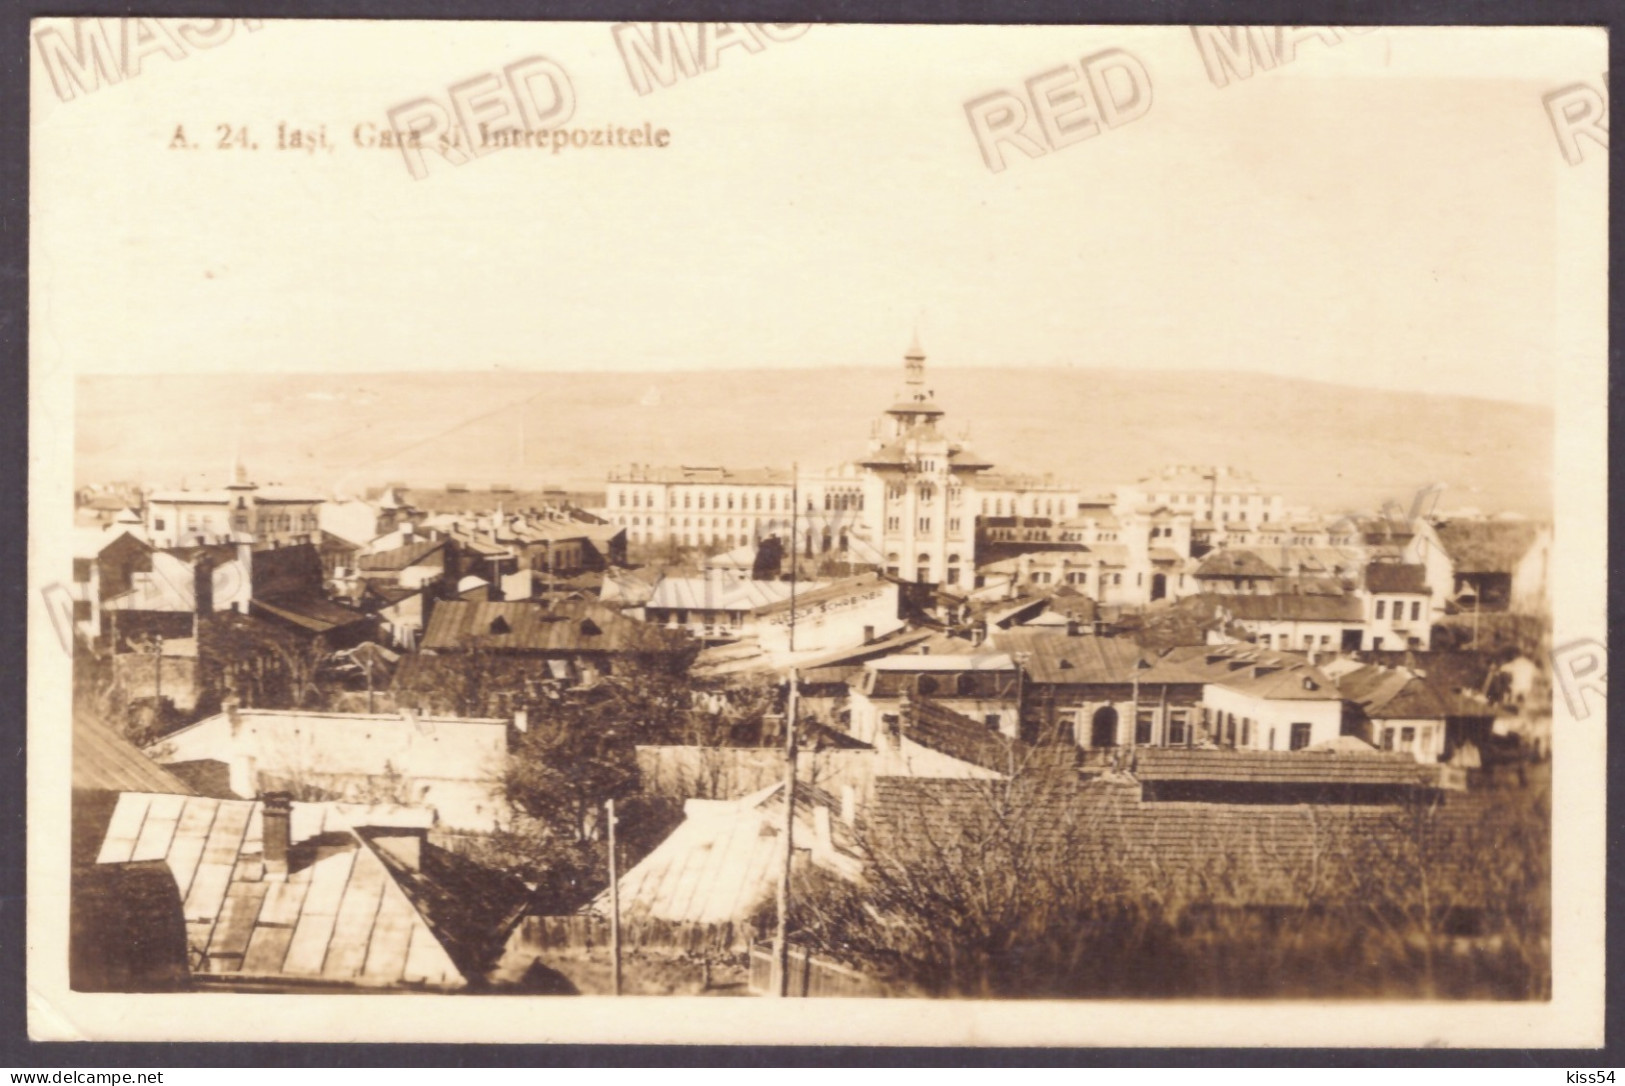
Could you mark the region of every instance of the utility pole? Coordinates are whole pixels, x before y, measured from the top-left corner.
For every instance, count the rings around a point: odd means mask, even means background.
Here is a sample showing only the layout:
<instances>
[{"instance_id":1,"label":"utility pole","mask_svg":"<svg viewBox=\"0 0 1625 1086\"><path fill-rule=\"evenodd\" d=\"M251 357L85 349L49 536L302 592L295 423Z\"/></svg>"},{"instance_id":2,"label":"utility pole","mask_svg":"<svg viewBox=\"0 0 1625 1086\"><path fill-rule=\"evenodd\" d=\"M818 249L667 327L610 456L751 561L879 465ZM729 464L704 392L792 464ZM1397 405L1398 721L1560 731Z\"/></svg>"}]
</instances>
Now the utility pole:
<instances>
[{"instance_id":1,"label":"utility pole","mask_svg":"<svg viewBox=\"0 0 1625 1086\"><path fill-rule=\"evenodd\" d=\"M163 654L163 635L157 635L154 640L155 668L155 685L154 704L155 712L161 708L161 673ZM1476 626L1475 628L1475 648L1476 646Z\"/></svg>"},{"instance_id":2,"label":"utility pole","mask_svg":"<svg viewBox=\"0 0 1625 1086\"><path fill-rule=\"evenodd\" d=\"M784 840L784 852L777 893L777 911L771 991L775 997L787 997L789 993L789 965L788 920L790 885L794 853L793 835L796 773L796 726L798 707L798 670L793 668L790 673L790 685L785 723L785 741L786 765L784 787L784 819L782 829Z\"/></svg>"},{"instance_id":3,"label":"utility pole","mask_svg":"<svg viewBox=\"0 0 1625 1086\"><path fill-rule=\"evenodd\" d=\"M621 993L621 969L620 916L618 898L618 877L616 861L615 803L612 797L606 803L608 835L608 858L610 905L610 942L612 965L612 994L618 997Z\"/></svg>"},{"instance_id":4,"label":"utility pole","mask_svg":"<svg viewBox=\"0 0 1625 1086\"><path fill-rule=\"evenodd\" d=\"M796 589L799 552L799 495L798 482L799 472L798 465L792 464L792 520L789 552L791 560L790 603L788 642L788 649L791 654L795 652ZM794 685L794 674L792 670L791 706L794 705L795 690Z\"/></svg>"}]
</instances>

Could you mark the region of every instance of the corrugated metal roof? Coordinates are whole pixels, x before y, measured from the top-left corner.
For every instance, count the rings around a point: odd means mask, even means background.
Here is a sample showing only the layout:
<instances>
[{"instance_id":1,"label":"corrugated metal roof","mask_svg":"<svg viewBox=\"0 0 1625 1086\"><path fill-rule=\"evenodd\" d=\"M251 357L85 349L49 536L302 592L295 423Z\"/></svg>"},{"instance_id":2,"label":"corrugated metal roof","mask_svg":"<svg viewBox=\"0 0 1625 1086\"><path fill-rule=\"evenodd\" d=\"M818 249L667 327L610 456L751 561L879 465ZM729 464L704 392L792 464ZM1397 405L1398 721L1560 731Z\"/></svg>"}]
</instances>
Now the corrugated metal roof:
<instances>
[{"instance_id":1,"label":"corrugated metal roof","mask_svg":"<svg viewBox=\"0 0 1625 1086\"><path fill-rule=\"evenodd\" d=\"M718 577L680 578L667 577L657 583L647 606L653 608L691 610L716 610L746 612L772 605L788 598L791 588L789 582L767 581Z\"/></svg>"},{"instance_id":2,"label":"corrugated metal roof","mask_svg":"<svg viewBox=\"0 0 1625 1086\"><path fill-rule=\"evenodd\" d=\"M74 788L119 792L135 792L195 795L195 790L149 758L112 729L80 714L74 718L72 746L72 779Z\"/></svg>"},{"instance_id":3,"label":"corrugated metal roof","mask_svg":"<svg viewBox=\"0 0 1625 1086\"><path fill-rule=\"evenodd\" d=\"M498 602L444 601L435 607L420 647L433 651L464 651L472 642L494 651L580 653L667 653L681 651L687 640L648 624L629 618L596 602L583 600Z\"/></svg>"},{"instance_id":4,"label":"corrugated metal roof","mask_svg":"<svg viewBox=\"0 0 1625 1086\"><path fill-rule=\"evenodd\" d=\"M267 880L263 855L263 807L259 802L133 793L120 795L96 862L166 861L182 897L193 972L241 977L324 980L367 986L418 985L434 988L461 988L468 980L371 843L355 830L359 826L395 827L414 831L426 828L429 813L408 808L363 808L332 804L293 804L291 813L288 873L284 881Z\"/></svg>"},{"instance_id":5,"label":"corrugated metal roof","mask_svg":"<svg viewBox=\"0 0 1625 1086\"><path fill-rule=\"evenodd\" d=\"M665 840L619 879L618 890L623 919L647 918L671 922L720 923L745 921L775 890L784 857L782 784L777 784L733 801L690 800L685 806L686 818ZM843 825L830 853L817 849L813 809L821 806L829 811L832 835L838 822L839 803L815 787L797 783L794 843L798 850L808 850L814 863L855 878L859 863L843 843L847 839ZM610 905L606 890L587 909L605 915Z\"/></svg>"},{"instance_id":6,"label":"corrugated metal roof","mask_svg":"<svg viewBox=\"0 0 1625 1086\"><path fill-rule=\"evenodd\" d=\"M358 564L362 571L398 571L417 565L430 555L446 547L446 540L421 540L383 551L361 555Z\"/></svg>"},{"instance_id":7,"label":"corrugated metal roof","mask_svg":"<svg viewBox=\"0 0 1625 1086\"><path fill-rule=\"evenodd\" d=\"M961 671L965 672L984 671L1013 671L1016 665L1010 655L1004 652L972 653L945 655L932 654L924 655L911 653L899 654L868 662L865 666L876 671Z\"/></svg>"}]
</instances>

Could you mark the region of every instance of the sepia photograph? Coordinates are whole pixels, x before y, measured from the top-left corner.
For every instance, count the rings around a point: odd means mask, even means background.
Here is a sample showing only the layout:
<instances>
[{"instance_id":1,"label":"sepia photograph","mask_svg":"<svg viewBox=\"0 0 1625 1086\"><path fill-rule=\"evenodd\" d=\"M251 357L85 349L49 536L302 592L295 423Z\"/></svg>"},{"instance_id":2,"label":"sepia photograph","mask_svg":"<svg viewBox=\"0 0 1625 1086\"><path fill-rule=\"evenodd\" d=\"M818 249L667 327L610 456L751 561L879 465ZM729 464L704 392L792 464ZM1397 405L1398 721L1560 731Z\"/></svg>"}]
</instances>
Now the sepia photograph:
<instances>
[{"instance_id":1,"label":"sepia photograph","mask_svg":"<svg viewBox=\"0 0 1625 1086\"><path fill-rule=\"evenodd\" d=\"M28 779L30 1033L47 1040L641 1041L721 1044L1563 1046L1602 1044L1607 590L1607 29L1584 27L932 26L759 23L447 23L109 17L35 20L32 42Z\"/></svg>"}]
</instances>

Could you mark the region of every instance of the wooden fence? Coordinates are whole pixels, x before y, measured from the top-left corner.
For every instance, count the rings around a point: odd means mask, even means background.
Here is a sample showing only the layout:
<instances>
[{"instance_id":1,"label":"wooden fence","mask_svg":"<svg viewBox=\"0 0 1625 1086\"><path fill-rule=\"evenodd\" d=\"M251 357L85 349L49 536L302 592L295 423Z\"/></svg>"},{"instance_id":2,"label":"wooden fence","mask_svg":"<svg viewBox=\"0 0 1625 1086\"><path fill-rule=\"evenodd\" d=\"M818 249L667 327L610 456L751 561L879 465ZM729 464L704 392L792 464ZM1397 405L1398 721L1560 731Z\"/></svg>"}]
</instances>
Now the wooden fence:
<instances>
[{"instance_id":1,"label":"wooden fence","mask_svg":"<svg viewBox=\"0 0 1625 1086\"><path fill-rule=\"evenodd\" d=\"M623 949L646 948L698 954L743 951L759 934L752 925L731 923L705 924L641 918L623 920L620 932ZM587 950L609 946L610 927L607 919L589 915L525 916L509 945L522 952L537 953L552 950Z\"/></svg>"},{"instance_id":2,"label":"wooden fence","mask_svg":"<svg viewBox=\"0 0 1625 1086\"><path fill-rule=\"evenodd\" d=\"M828 959L813 955L810 950L791 946L788 957L788 994L793 997L849 997L872 998L890 997L900 994L893 986L861 972ZM753 994L770 996L773 976L773 951L771 945L756 943L750 948L749 987Z\"/></svg>"}]
</instances>

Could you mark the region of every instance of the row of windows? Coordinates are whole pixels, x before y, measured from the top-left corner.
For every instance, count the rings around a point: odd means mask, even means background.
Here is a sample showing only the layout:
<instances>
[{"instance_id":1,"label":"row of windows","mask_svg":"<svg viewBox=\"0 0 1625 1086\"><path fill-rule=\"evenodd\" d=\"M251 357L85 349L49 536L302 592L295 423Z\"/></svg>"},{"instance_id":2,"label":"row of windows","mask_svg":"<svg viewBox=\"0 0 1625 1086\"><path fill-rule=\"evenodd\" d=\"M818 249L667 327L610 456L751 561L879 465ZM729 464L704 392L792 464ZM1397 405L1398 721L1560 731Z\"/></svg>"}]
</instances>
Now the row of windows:
<instances>
[{"instance_id":1,"label":"row of windows","mask_svg":"<svg viewBox=\"0 0 1625 1086\"><path fill-rule=\"evenodd\" d=\"M1070 516L1070 507L1066 500L1045 499L1041 501L1035 497L1028 503L1029 515L1036 516ZM1000 516L1006 515L1006 502L1004 498L990 498L984 497L981 502L981 514ZM1008 506L1009 515L1019 515L1021 506L1020 499L1010 498Z\"/></svg>"},{"instance_id":2,"label":"row of windows","mask_svg":"<svg viewBox=\"0 0 1625 1086\"><path fill-rule=\"evenodd\" d=\"M1222 746L1248 748L1254 746L1255 722L1250 718L1237 718L1233 713L1213 710L1210 715L1210 726L1214 740ZM1312 737L1312 727L1310 723L1299 722L1290 725L1287 748L1294 751L1308 748ZM1277 733L1275 727L1269 727L1264 749L1277 750ZM1210 711L1204 710L1205 716Z\"/></svg>"},{"instance_id":3,"label":"row of windows","mask_svg":"<svg viewBox=\"0 0 1625 1086\"><path fill-rule=\"evenodd\" d=\"M709 508L734 510L737 506L740 510L777 511L781 508L780 495L776 493L767 493L765 505L762 492L751 495L737 495L731 492L709 492ZM630 493L622 491L618 493L617 505L622 508L658 508L656 494L653 490L644 495L634 491ZM684 490L682 494L682 508L707 509L707 493ZM789 495L784 495L782 506L787 512L790 508ZM859 501L857 508L861 508L861 495ZM830 507L826 498L826 509ZM672 507L677 507L674 499Z\"/></svg>"},{"instance_id":4,"label":"row of windows","mask_svg":"<svg viewBox=\"0 0 1625 1086\"><path fill-rule=\"evenodd\" d=\"M1404 620L1405 601L1400 599L1392 600L1392 621L1396 622ZM1421 601L1410 601L1410 621L1419 621L1421 616ZM1380 599L1375 603L1375 618L1380 620L1385 618L1385 612L1388 601Z\"/></svg>"}]
</instances>

